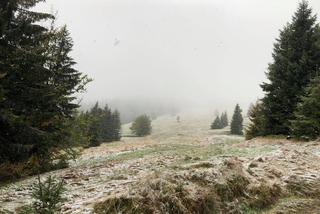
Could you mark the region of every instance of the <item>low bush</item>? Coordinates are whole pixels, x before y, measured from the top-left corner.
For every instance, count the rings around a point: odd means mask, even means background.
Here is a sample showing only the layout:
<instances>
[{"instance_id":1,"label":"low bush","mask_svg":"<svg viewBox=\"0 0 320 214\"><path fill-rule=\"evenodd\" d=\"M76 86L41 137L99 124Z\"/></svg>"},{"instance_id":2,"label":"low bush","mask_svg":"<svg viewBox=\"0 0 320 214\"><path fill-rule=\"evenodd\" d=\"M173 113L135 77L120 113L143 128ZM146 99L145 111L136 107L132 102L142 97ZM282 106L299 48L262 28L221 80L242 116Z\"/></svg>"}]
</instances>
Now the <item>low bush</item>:
<instances>
[{"instance_id":1,"label":"low bush","mask_svg":"<svg viewBox=\"0 0 320 214\"><path fill-rule=\"evenodd\" d=\"M40 176L38 176L38 180L33 186L32 193L33 203L30 205L22 207L18 212L20 214L51 214L60 213L62 204L65 200L63 196L65 189L63 181L60 181L54 177L49 176L45 181L41 181Z\"/></svg>"},{"instance_id":2,"label":"low bush","mask_svg":"<svg viewBox=\"0 0 320 214\"><path fill-rule=\"evenodd\" d=\"M135 136L141 137L145 136L150 135L152 131L151 120L147 115L140 115L142 116L137 117L130 128L132 132L132 134L137 135Z\"/></svg>"}]
</instances>

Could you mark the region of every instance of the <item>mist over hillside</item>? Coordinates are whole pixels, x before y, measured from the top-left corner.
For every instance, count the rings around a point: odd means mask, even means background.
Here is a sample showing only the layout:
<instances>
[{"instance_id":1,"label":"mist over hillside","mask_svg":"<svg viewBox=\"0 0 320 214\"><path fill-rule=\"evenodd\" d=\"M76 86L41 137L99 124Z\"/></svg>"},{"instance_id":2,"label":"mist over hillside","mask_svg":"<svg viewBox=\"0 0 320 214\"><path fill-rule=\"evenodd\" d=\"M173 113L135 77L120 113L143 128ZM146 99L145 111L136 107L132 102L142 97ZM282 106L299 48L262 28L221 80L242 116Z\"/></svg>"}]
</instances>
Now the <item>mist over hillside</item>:
<instances>
[{"instance_id":1,"label":"mist over hillside","mask_svg":"<svg viewBox=\"0 0 320 214\"><path fill-rule=\"evenodd\" d=\"M107 104L111 109L116 109L121 113L120 118L122 124L131 123L136 117L140 115L145 114L149 116L153 119L155 119L160 116L165 115L169 115L174 116L181 110L181 106L175 102L165 101L162 100L160 101L148 99L136 99L119 99L107 100L99 103L99 105L104 106ZM92 107L95 103L94 102L90 103L87 102L82 105L82 111L86 111Z\"/></svg>"},{"instance_id":2,"label":"mist over hillside","mask_svg":"<svg viewBox=\"0 0 320 214\"><path fill-rule=\"evenodd\" d=\"M99 101L99 105L102 106L108 105L111 109L120 111L121 124L131 123L136 117L140 115L145 114L149 116L153 119L156 119L157 117L165 115L176 116L186 113L189 115L193 115L197 117L208 118L212 118L224 112L228 112L228 115L232 115L234 106L238 102L223 102L223 100L214 100L206 102L196 102L189 100L168 99L162 98L163 99L149 98L124 98L120 99L111 99L107 100ZM84 101L81 105L81 111L86 111L90 109L94 106L96 102L90 102ZM243 103L243 111L245 117L249 106Z\"/></svg>"}]
</instances>

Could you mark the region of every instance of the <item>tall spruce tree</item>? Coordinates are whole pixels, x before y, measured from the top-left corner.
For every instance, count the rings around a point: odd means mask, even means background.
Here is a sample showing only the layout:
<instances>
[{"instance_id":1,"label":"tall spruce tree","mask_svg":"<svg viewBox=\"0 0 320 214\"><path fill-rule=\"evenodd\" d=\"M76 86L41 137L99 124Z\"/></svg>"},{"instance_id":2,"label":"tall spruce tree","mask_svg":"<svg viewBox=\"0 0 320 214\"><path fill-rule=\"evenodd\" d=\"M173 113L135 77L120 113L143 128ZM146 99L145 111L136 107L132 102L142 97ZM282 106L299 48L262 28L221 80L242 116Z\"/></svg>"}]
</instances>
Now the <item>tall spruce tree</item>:
<instances>
[{"instance_id":1,"label":"tall spruce tree","mask_svg":"<svg viewBox=\"0 0 320 214\"><path fill-rule=\"evenodd\" d=\"M3 98L0 104L0 126L1 130L0 155L1 161L8 161L13 162L28 159L30 150L33 145L32 141L41 142L43 136L39 129L34 129L26 117L28 113L32 114L34 110L30 111L31 104L26 105L27 98L30 103L36 103L36 99L43 96L40 90L44 88L43 81L39 81L38 90L32 82L32 78L37 79L39 74L43 71L43 78L45 79L47 74L42 66L45 62L45 50L41 47L41 43L48 40L49 36L46 29L38 25L34 24L33 18L35 15L28 11L29 7L35 5L25 5L19 1L13 1L5 0L0 2L0 68L0 73L2 77L0 81L3 92ZM52 16L43 14L34 21L48 20ZM27 95L28 91L33 89L32 94Z\"/></svg>"},{"instance_id":2,"label":"tall spruce tree","mask_svg":"<svg viewBox=\"0 0 320 214\"><path fill-rule=\"evenodd\" d=\"M83 90L88 78L73 68L74 60L69 56L72 48L72 41L65 27L60 29L54 28L54 26L46 27L42 23L55 20L53 15L29 10L42 0L2 0L0 4L0 80L2 95L0 106L0 126L1 130L0 137L0 161L14 162L19 161L24 161L35 155L40 162L47 163L52 162L53 157L58 158L61 151L65 150L64 156L70 152L70 144L69 134L65 124L73 114L78 105L74 104L74 94Z\"/></svg>"},{"instance_id":3,"label":"tall spruce tree","mask_svg":"<svg viewBox=\"0 0 320 214\"><path fill-rule=\"evenodd\" d=\"M238 103L235 108L231 123L231 134L238 135L243 135L243 122L242 111Z\"/></svg>"},{"instance_id":4,"label":"tall spruce tree","mask_svg":"<svg viewBox=\"0 0 320 214\"><path fill-rule=\"evenodd\" d=\"M295 118L294 111L300 99L304 94L304 89L316 75L319 71L320 65L319 27L316 21L316 16L314 16L306 1L302 1L299 6L291 21L281 32L279 38L274 46L273 57L274 62L270 64L267 75L270 83L263 83L261 86L266 95L262 100L263 101L265 120L263 135L276 134L289 134L290 130L290 121Z\"/></svg>"},{"instance_id":5,"label":"tall spruce tree","mask_svg":"<svg viewBox=\"0 0 320 214\"><path fill-rule=\"evenodd\" d=\"M295 136L300 138L305 137L311 139L315 139L320 137L320 76L312 81L311 85L307 88L306 93L302 100L299 104L295 113L296 119L292 121L291 128L292 132Z\"/></svg>"}]
</instances>

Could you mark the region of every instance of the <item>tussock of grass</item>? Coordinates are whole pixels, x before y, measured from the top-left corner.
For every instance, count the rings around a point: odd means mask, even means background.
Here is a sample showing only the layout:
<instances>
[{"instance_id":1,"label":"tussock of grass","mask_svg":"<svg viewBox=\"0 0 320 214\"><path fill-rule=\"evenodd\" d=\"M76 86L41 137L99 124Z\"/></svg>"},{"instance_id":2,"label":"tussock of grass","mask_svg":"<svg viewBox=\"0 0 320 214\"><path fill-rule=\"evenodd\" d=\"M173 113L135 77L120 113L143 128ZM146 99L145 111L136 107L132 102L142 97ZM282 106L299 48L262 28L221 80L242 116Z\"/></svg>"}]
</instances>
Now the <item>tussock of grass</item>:
<instances>
[{"instance_id":1,"label":"tussock of grass","mask_svg":"<svg viewBox=\"0 0 320 214\"><path fill-rule=\"evenodd\" d=\"M126 197L110 198L103 202L97 203L94 207L95 213L102 214L106 213L110 214L127 213L139 214L144 213L157 213L180 214L191 214L195 213L200 214L210 214L219 213L220 205L214 192L207 192L201 193L196 197L192 197L182 183L174 183L161 179L157 179L148 183L136 196L130 197Z\"/></svg>"},{"instance_id":2,"label":"tussock of grass","mask_svg":"<svg viewBox=\"0 0 320 214\"><path fill-rule=\"evenodd\" d=\"M263 185L252 188L248 188L250 182L247 178L239 174L232 174L223 183L219 183L211 181L206 183L204 178L191 176L185 181L186 177L172 176L164 178L159 175L148 179L147 183L142 183L138 185L135 192L129 196L111 197L102 202L96 204L94 208L95 213L101 214L108 213L112 214L121 213L145 213L188 214L240 213L255 213L255 210L259 210L267 208L277 202L281 195L281 189L277 186L271 186Z\"/></svg>"},{"instance_id":3,"label":"tussock of grass","mask_svg":"<svg viewBox=\"0 0 320 214\"><path fill-rule=\"evenodd\" d=\"M294 176L293 176L289 178L287 182L287 188L289 192L289 194L296 196L303 197L316 198L320 198L320 180L310 181L308 182L304 180L298 178Z\"/></svg>"},{"instance_id":4,"label":"tussock of grass","mask_svg":"<svg viewBox=\"0 0 320 214\"><path fill-rule=\"evenodd\" d=\"M299 197L292 196L279 200L279 202L276 206L266 213L272 213L291 214L310 213L319 213L320 207L320 200L318 199L314 199Z\"/></svg>"},{"instance_id":5,"label":"tussock of grass","mask_svg":"<svg viewBox=\"0 0 320 214\"><path fill-rule=\"evenodd\" d=\"M211 163L209 162L208 162L202 162L195 164L191 165L192 168L211 168L215 166Z\"/></svg>"},{"instance_id":6,"label":"tussock of grass","mask_svg":"<svg viewBox=\"0 0 320 214\"><path fill-rule=\"evenodd\" d=\"M248 203L250 208L259 209L264 209L268 208L276 203L282 195L282 191L280 187L278 185L268 186L265 184L261 184L260 186L250 189L250 192L251 198Z\"/></svg>"},{"instance_id":7,"label":"tussock of grass","mask_svg":"<svg viewBox=\"0 0 320 214\"><path fill-rule=\"evenodd\" d=\"M68 163L60 160L55 163L50 163L44 164L40 166L38 162L32 161L30 160L26 162L16 163L0 163L0 186L4 185L10 181L10 182L18 180L25 177L35 175L39 173L39 172L42 173L55 170L67 168L68 167Z\"/></svg>"},{"instance_id":8,"label":"tussock of grass","mask_svg":"<svg viewBox=\"0 0 320 214\"><path fill-rule=\"evenodd\" d=\"M1 207L0 210L0 214L14 214L14 213L7 210L1 210Z\"/></svg>"},{"instance_id":9,"label":"tussock of grass","mask_svg":"<svg viewBox=\"0 0 320 214\"><path fill-rule=\"evenodd\" d=\"M118 198L111 198L103 202L97 203L94 208L95 209L95 213L106 214L112 214L127 213L136 214L147 213L148 211L146 208L144 211L144 207L140 205L141 198L120 197Z\"/></svg>"},{"instance_id":10,"label":"tussock of grass","mask_svg":"<svg viewBox=\"0 0 320 214\"><path fill-rule=\"evenodd\" d=\"M306 181L305 179L293 176L287 180L286 191L282 194L283 198L280 198L277 203L268 213L279 213L288 214L297 213L295 214L301 213L305 213L306 211L309 213L319 213L320 207L320 180ZM268 198L264 200L269 201Z\"/></svg>"},{"instance_id":11,"label":"tussock of grass","mask_svg":"<svg viewBox=\"0 0 320 214\"><path fill-rule=\"evenodd\" d=\"M217 183L215 184L215 188L218 194L222 200L228 202L232 201L236 198L238 197L242 197L246 196L247 188L249 182L250 181L243 176L239 175L233 175L224 183Z\"/></svg>"}]
</instances>

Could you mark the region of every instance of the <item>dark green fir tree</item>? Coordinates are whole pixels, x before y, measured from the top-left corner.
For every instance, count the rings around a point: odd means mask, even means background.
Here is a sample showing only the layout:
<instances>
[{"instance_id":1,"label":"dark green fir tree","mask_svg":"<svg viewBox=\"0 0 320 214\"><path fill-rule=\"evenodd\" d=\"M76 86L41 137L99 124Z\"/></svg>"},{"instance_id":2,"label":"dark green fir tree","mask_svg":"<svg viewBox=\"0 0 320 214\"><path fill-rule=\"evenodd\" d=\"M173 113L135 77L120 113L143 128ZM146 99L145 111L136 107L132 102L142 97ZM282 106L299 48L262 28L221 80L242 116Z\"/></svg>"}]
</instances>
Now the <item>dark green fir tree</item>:
<instances>
[{"instance_id":1,"label":"dark green fir tree","mask_svg":"<svg viewBox=\"0 0 320 214\"><path fill-rule=\"evenodd\" d=\"M120 114L116 109L113 113L107 104L104 108L105 109L100 108L98 102L91 108L91 110L85 114L87 116L88 136L90 139L89 147L99 146L102 143L111 142L120 140L121 136L120 137L121 125L120 118Z\"/></svg>"},{"instance_id":2,"label":"dark green fir tree","mask_svg":"<svg viewBox=\"0 0 320 214\"><path fill-rule=\"evenodd\" d=\"M112 120L112 112L110 108L106 105L101 113L100 130L101 128L101 138L102 142L112 142L113 140L113 136L112 131L113 127Z\"/></svg>"},{"instance_id":3,"label":"dark green fir tree","mask_svg":"<svg viewBox=\"0 0 320 214\"><path fill-rule=\"evenodd\" d=\"M121 125L120 114L118 110L116 110L112 113L111 117L112 125L112 137L113 141L119 141L121 138Z\"/></svg>"},{"instance_id":4,"label":"dark green fir tree","mask_svg":"<svg viewBox=\"0 0 320 214\"><path fill-rule=\"evenodd\" d=\"M296 119L292 121L291 128L292 132L296 137L301 138L315 139L320 137L320 77L316 77L312 82L306 91L306 95L302 99L301 103L299 103L297 109L295 113Z\"/></svg>"},{"instance_id":5,"label":"dark green fir tree","mask_svg":"<svg viewBox=\"0 0 320 214\"><path fill-rule=\"evenodd\" d=\"M70 55L73 44L66 27L56 28L53 23L49 28L45 22L53 22L55 17L50 14L36 12L32 9L40 0L27 1L13 0L1 0L0 5L0 82L1 87L0 118L0 162L18 162L26 161L32 157L38 161L39 166L44 166L53 163L54 159L66 158L72 148L69 131L66 125L69 119L73 117L75 111L78 106L75 102L75 94L82 91L88 80L86 76L74 69L74 62Z\"/></svg>"},{"instance_id":6,"label":"dark green fir tree","mask_svg":"<svg viewBox=\"0 0 320 214\"><path fill-rule=\"evenodd\" d=\"M96 102L96 103L87 114L87 115L89 118L89 125L88 123L89 129L88 127L89 132L88 133L90 137L90 142L89 146L91 147L100 146L101 142L103 141L101 124L102 122L103 113L103 109L100 108L98 102Z\"/></svg>"},{"instance_id":7,"label":"dark green fir tree","mask_svg":"<svg viewBox=\"0 0 320 214\"><path fill-rule=\"evenodd\" d=\"M269 81L261 86L266 95L262 100L264 108L265 122L264 129L262 134L267 135L290 134L290 121L294 120L295 116L294 112L297 106L305 92L305 88L316 75L319 71L320 65L319 27L316 21L316 17L306 1L302 1L294 15L291 22L281 31L280 36L274 46L273 57L273 63L270 63L267 75Z\"/></svg>"},{"instance_id":8,"label":"dark green fir tree","mask_svg":"<svg viewBox=\"0 0 320 214\"><path fill-rule=\"evenodd\" d=\"M222 128L224 128L228 126L229 125L227 112L226 112L222 113L222 114L220 118L221 118L221 124Z\"/></svg>"},{"instance_id":9,"label":"dark green fir tree","mask_svg":"<svg viewBox=\"0 0 320 214\"><path fill-rule=\"evenodd\" d=\"M231 134L236 135L243 135L243 122L242 111L238 103L235 108L231 123Z\"/></svg>"},{"instance_id":10,"label":"dark green fir tree","mask_svg":"<svg viewBox=\"0 0 320 214\"><path fill-rule=\"evenodd\" d=\"M223 127L222 128L222 124L221 120L219 116L216 116L215 120L214 121L211 125L211 129L215 130L216 129L222 129Z\"/></svg>"},{"instance_id":11,"label":"dark green fir tree","mask_svg":"<svg viewBox=\"0 0 320 214\"><path fill-rule=\"evenodd\" d=\"M248 116L250 121L250 123L246 129L245 131L246 139L249 140L255 137L259 136L263 136L264 134L265 126L264 128L265 122L265 118L263 104L261 101L257 101L256 103L251 105L248 112Z\"/></svg>"}]
</instances>

